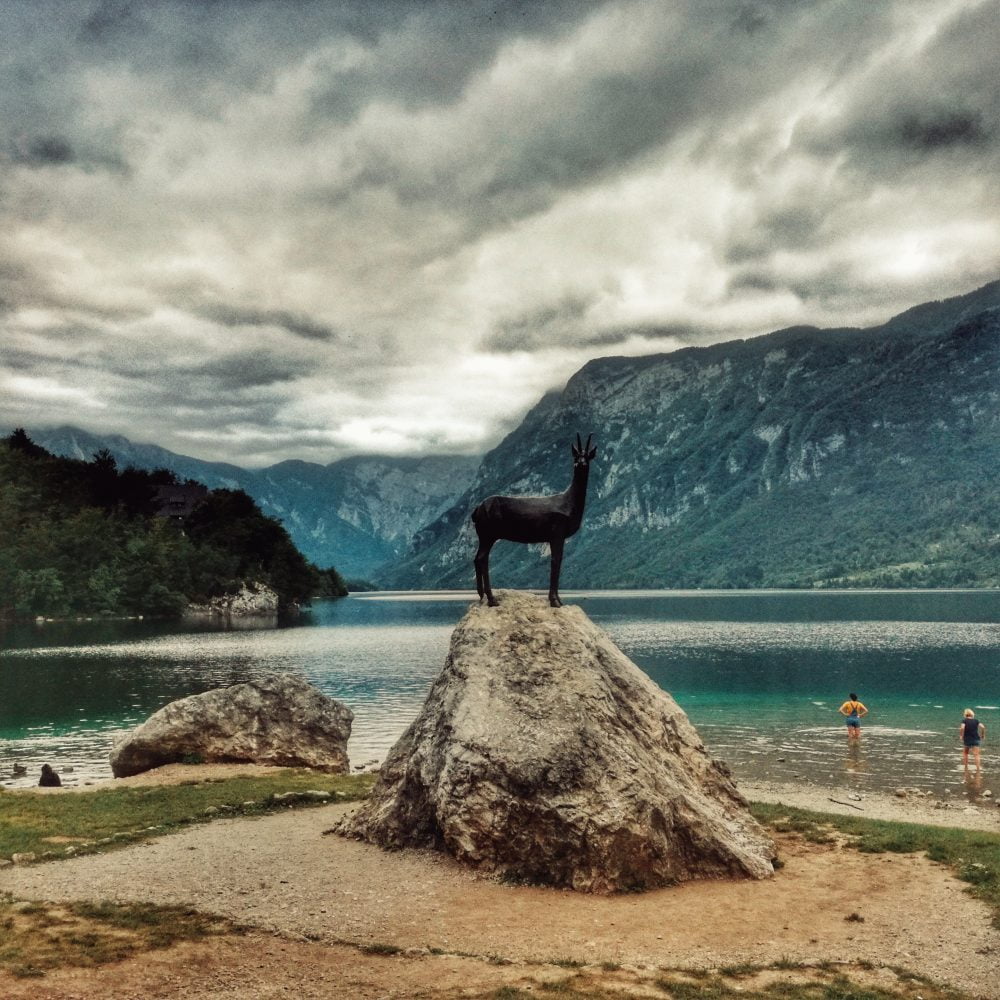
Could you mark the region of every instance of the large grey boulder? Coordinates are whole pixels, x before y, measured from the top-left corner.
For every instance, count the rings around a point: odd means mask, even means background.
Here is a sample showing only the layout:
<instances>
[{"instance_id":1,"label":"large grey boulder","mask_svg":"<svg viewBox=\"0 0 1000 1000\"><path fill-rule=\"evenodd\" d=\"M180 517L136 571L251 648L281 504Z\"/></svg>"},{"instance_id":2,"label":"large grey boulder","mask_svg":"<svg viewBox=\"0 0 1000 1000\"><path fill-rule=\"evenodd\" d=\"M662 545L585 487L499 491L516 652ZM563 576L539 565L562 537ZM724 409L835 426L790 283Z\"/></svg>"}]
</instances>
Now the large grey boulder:
<instances>
[{"instance_id":1,"label":"large grey boulder","mask_svg":"<svg viewBox=\"0 0 1000 1000\"><path fill-rule=\"evenodd\" d=\"M196 755L206 762L252 762L284 766L303 766L341 774L350 770L346 749L354 714L343 704L325 695L303 679L291 674L270 674L258 680L217 689L172 702L116 742L109 757L115 777L125 777Z\"/></svg>"},{"instance_id":2,"label":"large grey boulder","mask_svg":"<svg viewBox=\"0 0 1000 1000\"><path fill-rule=\"evenodd\" d=\"M540 596L498 590L499 607L473 606L454 631L447 660L416 720L391 750L371 797L336 827L337 832L390 848L435 847L474 867L516 879L596 892L644 889L705 876L767 877L773 873L774 845L750 814L725 765L711 758L683 711L612 643L578 607L551 608Z\"/></svg>"}]
</instances>

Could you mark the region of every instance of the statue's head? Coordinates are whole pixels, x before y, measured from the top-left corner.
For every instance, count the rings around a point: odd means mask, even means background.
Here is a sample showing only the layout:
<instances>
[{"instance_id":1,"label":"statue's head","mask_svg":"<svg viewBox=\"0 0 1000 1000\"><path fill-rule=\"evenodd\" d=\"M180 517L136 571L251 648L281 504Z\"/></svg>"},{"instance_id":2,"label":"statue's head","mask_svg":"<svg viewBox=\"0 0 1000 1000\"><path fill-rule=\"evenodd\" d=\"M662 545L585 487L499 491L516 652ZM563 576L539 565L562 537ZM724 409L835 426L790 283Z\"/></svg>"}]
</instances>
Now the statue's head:
<instances>
[{"instance_id":1,"label":"statue's head","mask_svg":"<svg viewBox=\"0 0 1000 1000\"><path fill-rule=\"evenodd\" d=\"M596 455L597 451L596 447L591 447L592 434L588 435L586 444L582 444L579 432L576 437L576 444L572 446L572 452L574 460L574 467L587 467Z\"/></svg>"}]
</instances>

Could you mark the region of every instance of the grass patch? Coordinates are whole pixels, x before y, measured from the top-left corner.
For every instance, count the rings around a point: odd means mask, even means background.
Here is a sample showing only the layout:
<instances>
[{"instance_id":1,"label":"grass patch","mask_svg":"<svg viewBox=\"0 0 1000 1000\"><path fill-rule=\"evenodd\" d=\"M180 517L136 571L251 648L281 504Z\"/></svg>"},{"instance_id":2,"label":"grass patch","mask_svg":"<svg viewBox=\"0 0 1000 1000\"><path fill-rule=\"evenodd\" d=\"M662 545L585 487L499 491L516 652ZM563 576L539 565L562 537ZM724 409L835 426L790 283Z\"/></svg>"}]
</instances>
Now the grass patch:
<instances>
[{"instance_id":1,"label":"grass patch","mask_svg":"<svg viewBox=\"0 0 1000 1000\"><path fill-rule=\"evenodd\" d=\"M731 978L737 978L759 972L761 967L753 963L740 963L721 967L719 971L721 975Z\"/></svg>"},{"instance_id":2,"label":"grass patch","mask_svg":"<svg viewBox=\"0 0 1000 1000\"><path fill-rule=\"evenodd\" d=\"M658 978L654 983L670 1000L733 1000L752 996L758 1000L919 1000L963 1000L967 995L949 989L923 985L918 989L912 981L900 979L894 988L884 988L854 981L839 972L833 975L825 974L820 969L803 966L809 974L796 978L767 979L751 984L727 981L727 977L721 973L705 979L693 981L672 976ZM782 967L778 964L758 968L756 973L769 973Z\"/></svg>"},{"instance_id":3,"label":"grass patch","mask_svg":"<svg viewBox=\"0 0 1000 1000\"><path fill-rule=\"evenodd\" d=\"M523 987L505 986L487 992L470 994L478 1000L525 1000L534 996L558 996L573 1000L619 1000L631 996L649 996L651 989L659 990L665 1000L759 1000L971 1000L968 994L915 981L900 973L892 985L878 985L852 978L841 969L834 972L809 965L787 970L779 963L764 966L753 966L752 978L728 976L721 972L696 973L689 970L664 970L654 979L635 974L626 982L607 983L593 974L582 973L570 978L548 982L534 980Z\"/></svg>"},{"instance_id":4,"label":"grass patch","mask_svg":"<svg viewBox=\"0 0 1000 1000\"><path fill-rule=\"evenodd\" d=\"M242 929L227 920L206 915L185 907L144 904L120 904L108 902L26 903L5 895L0 898L0 969L20 978L44 975L47 971L64 966L88 967L122 960L140 952L168 947L180 941L198 940L212 935L238 933Z\"/></svg>"},{"instance_id":5,"label":"grass patch","mask_svg":"<svg viewBox=\"0 0 1000 1000\"><path fill-rule=\"evenodd\" d=\"M316 804L302 793L312 790L329 792L334 801L350 801L365 798L374 782L375 775L328 775L305 769L286 769L267 776L248 776L164 786L104 788L91 792L68 792L58 795L38 795L0 791L0 858L10 858L13 853L34 853L39 861L62 857L68 853L91 853L158 835L191 823L237 815L259 815L286 808ZM51 837L71 841L70 846L54 849ZM289 796L276 801L274 795Z\"/></svg>"},{"instance_id":6,"label":"grass patch","mask_svg":"<svg viewBox=\"0 0 1000 1000\"><path fill-rule=\"evenodd\" d=\"M538 990L542 992L571 997L581 995L574 988L574 978L568 978L563 980L542 982L538 986Z\"/></svg>"},{"instance_id":7,"label":"grass patch","mask_svg":"<svg viewBox=\"0 0 1000 1000\"><path fill-rule=\"evenodd\" d=\"M820 813L774 804L753 803L752 812L758 820L781 832L795 832L813 838L831 830L847 837L850 845L863 852L923 853L933 861L948 865L960 879L968 884L968 891L988 904L993 911L993 924L1000 929L1000 834L988 832Z\"/></svg>"},{"instance_id":8,"label":"grass patch","mask_svg":"<svg viewBox=\"0 0 1000 1000\"><path fill-rule=\"evenodd\" d=\"M360 951L365 954L387 956L399 955L403 949L396 945L379 942L373 942L360 946Z\"/></svg>"}]
</instances>

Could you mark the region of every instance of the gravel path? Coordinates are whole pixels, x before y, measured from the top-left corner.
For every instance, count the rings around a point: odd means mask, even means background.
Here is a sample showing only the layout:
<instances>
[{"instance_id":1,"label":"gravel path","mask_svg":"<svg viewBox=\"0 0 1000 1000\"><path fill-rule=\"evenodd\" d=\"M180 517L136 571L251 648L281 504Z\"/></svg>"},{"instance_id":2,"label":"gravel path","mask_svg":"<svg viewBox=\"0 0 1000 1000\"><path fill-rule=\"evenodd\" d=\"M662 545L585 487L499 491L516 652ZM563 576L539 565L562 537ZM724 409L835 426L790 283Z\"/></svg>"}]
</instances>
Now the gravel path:
<instances>
[{"instance_id":1,"label":"gravel path","mask_svg":"<svg viewBox=\"0 0 1000 1000\"><path fill-rule=\"evenodd\" d=\"M390 852L322 833L353 806L335 805L248 819L220 820L111 853L0 871L0 891L36 899L99 898L189 904L300 941L379 943L522 960L612 961L631 965L712 966L780 959L850 961L859 959L903 966L985 997L998 997L996 966L1000 940L985 906L969 897L942 867L910 855L864 855L852 850L782 839L779 848L786 867L764 882L700 882L643 894L601 897L554 890L506 886L474 876L440 854L416 851ZM864 921L845 919L856 912Z\"/></svg>"}]
</instances>

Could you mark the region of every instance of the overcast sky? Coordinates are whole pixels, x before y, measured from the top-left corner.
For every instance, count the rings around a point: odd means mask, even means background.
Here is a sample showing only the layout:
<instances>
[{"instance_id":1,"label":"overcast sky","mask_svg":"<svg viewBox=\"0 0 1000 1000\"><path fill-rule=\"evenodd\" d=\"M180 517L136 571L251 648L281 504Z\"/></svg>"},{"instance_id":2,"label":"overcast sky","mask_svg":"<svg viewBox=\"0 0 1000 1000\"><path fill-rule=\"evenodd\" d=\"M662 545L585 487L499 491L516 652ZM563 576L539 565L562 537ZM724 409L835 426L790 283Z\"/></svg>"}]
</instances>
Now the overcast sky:
<instances>
[{"instance_id":1,"label":"overcast sky","mask_svg":"<svg viewBox=\"0 0 1000 1000\"><path fill-rule=\"evenodd\" d=\"M871 325L921 301L963 293L1000 276L1000 5L994 0L507 0L259 0L0 0L0 428L69 422L202 457L255 466L291 457L326 462L351 453L479 452L495 444L538 398L594 356L665 352L681 346L760 334L792 324Z\"/></svg>"}]
</instances>

